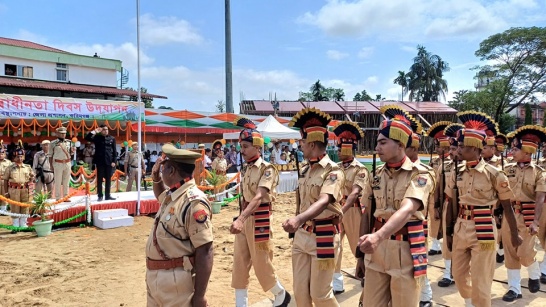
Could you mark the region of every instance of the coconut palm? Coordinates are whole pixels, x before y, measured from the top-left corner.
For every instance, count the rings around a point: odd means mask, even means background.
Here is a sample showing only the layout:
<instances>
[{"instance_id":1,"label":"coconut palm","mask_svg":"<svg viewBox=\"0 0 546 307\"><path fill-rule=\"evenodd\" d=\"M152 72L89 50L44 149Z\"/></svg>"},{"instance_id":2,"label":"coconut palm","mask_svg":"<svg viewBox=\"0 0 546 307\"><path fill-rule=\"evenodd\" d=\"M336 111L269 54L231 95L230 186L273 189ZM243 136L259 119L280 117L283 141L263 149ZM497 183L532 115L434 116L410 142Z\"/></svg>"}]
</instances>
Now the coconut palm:
<instances>
[{"instance_id":1,"label":"coconut palm","mask_svg":"<svg viewBox=\"0 0 546 307\"><path fill-rule=\"evenodd\" d=\"M410 97L410 101L438 101L440 97L445 98L445 93L448 91L447 82L443 77L443 73L449 71L449 67L448 63L442 60L440 56L432 54L427 51L425 47L420 45L417 47L418 53L414 59L414 63L411 67L407 75L408 82L407 87Z\"/></svg>"},{"instance_id":2,"label":"coconut palm","mask_svg":"<svg viewBox=\"0 0 546 307\"><path fill-rule=\"evenodd\" d=\"M403 100L404 97L407 93L407 87L409 82L408 77L408 75L403 71L398 71L398 76L394 81L393 80L394 84L400 85L402 89L401 94L401 99L399 100Z\"/></svg>"}]
</instances>

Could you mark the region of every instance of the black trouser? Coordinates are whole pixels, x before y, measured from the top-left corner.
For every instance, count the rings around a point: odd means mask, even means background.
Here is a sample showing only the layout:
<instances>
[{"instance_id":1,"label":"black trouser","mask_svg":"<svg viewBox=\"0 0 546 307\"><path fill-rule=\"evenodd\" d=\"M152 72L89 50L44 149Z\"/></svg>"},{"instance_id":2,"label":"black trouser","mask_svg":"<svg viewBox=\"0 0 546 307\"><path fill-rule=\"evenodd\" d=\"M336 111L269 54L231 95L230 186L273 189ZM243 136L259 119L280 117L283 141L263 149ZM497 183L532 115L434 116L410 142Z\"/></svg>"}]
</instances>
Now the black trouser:
<instances>
[{"instance_id":1,"label":"black trouser","mask_svg":"<svg viewBox=\"0 0 546 307\"><path fill-rule=\"evenodd\" d=\"M108 198L110 197L111 183L111 178L113 171L111 165L96 165L97 175L97 193L98 197L102 197L103 195L102 186L103 178L105 181L105 197Z\"/></svg>"}]
</instances>

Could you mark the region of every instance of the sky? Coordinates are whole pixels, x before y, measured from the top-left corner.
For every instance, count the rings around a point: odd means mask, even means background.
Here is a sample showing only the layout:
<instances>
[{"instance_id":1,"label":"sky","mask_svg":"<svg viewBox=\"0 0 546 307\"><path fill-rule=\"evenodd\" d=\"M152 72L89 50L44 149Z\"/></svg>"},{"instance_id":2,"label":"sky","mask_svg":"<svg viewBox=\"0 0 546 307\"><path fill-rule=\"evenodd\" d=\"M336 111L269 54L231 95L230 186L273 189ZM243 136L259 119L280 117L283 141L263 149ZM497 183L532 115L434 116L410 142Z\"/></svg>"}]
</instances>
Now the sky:
<instances>
[{"instance_id":1,"label":"sky","mask_svg":"<svg viewBox=\"0 0 546 307\"><path fill-rule=\"evenodd\" d=\"M546 0L369 0L351 1L329 0L231 0L231 13L234 111L239 113L239 100L261 100L276 96L278 100L297 100L300 92L308 92L311 85L318 80L325 86L344 89L346 100L351 100L357 92L365 90L373 97L378 94L388 99L401 100L401 87L392 83L400 71L408 71L420 45L449 64L451 70L444 75L448 83L447 102L457 90L474 90L475 72L470 68L483 64L474 54L482 40L513 27L546 26ZM140 0L140 16L141 84L148 92L169 97L154 100L154 107L164 106L195 111L215 111L217 102L225 99L225 53L224 0ZM31 41L74 53L92 55L96 52L101 57L121 60L124 68L129 71L129 87L137 88L137 0L95 1L53 0L45 1L20 0L16 1L0 0L0 36Z\"/></svg>"}]
</instances>

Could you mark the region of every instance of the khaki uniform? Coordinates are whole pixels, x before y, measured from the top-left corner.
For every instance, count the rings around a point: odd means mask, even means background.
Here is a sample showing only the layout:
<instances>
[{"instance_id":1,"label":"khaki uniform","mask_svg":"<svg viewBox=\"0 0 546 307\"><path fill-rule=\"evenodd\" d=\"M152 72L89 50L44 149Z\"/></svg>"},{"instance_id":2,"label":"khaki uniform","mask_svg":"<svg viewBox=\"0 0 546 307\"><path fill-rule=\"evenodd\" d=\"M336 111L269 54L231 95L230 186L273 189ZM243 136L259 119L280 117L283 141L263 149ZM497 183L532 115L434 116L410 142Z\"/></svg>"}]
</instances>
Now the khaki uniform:
<instances>
[{"instance_id":1,"label":"khaki uniform","mask_svg":"<svg viewBox=\"0 0 546 307\"><path fill-rule=\"evenodd\" d=\"M8 182L8 191L10 199L19 202L29 202L30 199L29 195L33 195L35 176L31 166L26 164L22 164L18 165L13 163L4 171L3 179ZM10 205L10 211L13 213L24 214L28 214L29 208L27 207L22 207L15 205Z\"/></svg>"},{"instance_id":2,"label":"khaki uniform","mask_svg":"<svg viewBox=\"0 0 546 307\"><path fill-rule=\"evenodd\" d=\"M53 188L54 174L51 168L49 159L47 155L44 151L40 151L35 154L33 161L33 169L37 177L36 183L36 187L35 192L50 192L50 198ZM41 171L42 177L40 174Z\"/></svg>"},{"instance_id":3,"label":"khaki uniform","mask_svg":"<svg viewBox=\"0 0 546 307\"><path fill-rule=\"evenodd\" d=\"M501 169L501 158L495 155L493 155L490 160L486 161L489 164L497 168Z\"/></svg>"},{"instance_id":4,"label":"khaki uniform","mask_svg":"<svg viewBox=\"0 0 546 307\"><path fill-rule=\"evenodd\" d=\"M227 168L227 161L225 158L221 159L220 160L217 156L213 161L211 166L213 170L215 170L217 174L226 174Z\"/></svg>"},{"instance_id":5,"label":"khaki uniform","mask_svg":"<svg viewBox=\"0 0 546 307\"><path fill-rule=\"evenodd\" d=\"M341 273L341 267L343 248L343 239L346 235L352 254L356 256L356 250L358 246L358 242L360 233L360 224L362 216L362 209L360 203L360 194L355 201L352 207L347 210L343 215L342 222L342 227L340 235L340 249L339 256L336 263L335 273ZM354 185L359 186L362 190L361 194L363 194L368 186L367 183L369 179L369 172L366 167L355 158L349 165L344 166L342 162L338 164L343 170L345 177L345 183L343 189L343 199L341 203L342 207L345 203L347 198L351 193Z\"/></svg>"},{"instance_id":6,"label":"khaki uniform","mask_svg":"<svg viewBox=\"0 0 546 307\"><path fill-rule=\"evenodd\" d=\"M319 259L317 253L317 244L316 226L322 223L332 226L336 221L332 219L341 215L341 207L339 203L342 199L344 182L344 175L342 170L326 155L319 161L310 166L304 177L299 179L300 203L300 212L304 212L319 198L320 194L329 194L334 198L335 202L328 205L328 207L312 221L308 221L296 231L293 243L292 253L293 283L294 295L298 306L306 307L311 306L339 306L333 294L332 285L332 278L335 267L335 263L339 250L339 234L333 230L334 235L324 239L333 241L333 259Z\"/></svg>"},{"instance_id":7,"label":"khaki uniform","mask_svg":"<svg viewBox=\"0 0 546 307\"><path fill-rule=\"evenodd\" d=\"M52 165L54 173L54 181L55 199L61 199L69 194L69 185L71 173L71 144L70 140L64 139L62 142L59 138L50 143L49 153L49 157L53 157Z\"/></svg>"},{"instance_id":8,"label":"khaki uniform","mask_svg":"<svg viewBox=\"0 0 546 307\"><path fill-rule=\"evenodd\" d=\"M95 152L94 148L90 146L86 146L83 151L84 157L84 161L87 165L88 163L89 168L91 168L93 160L93 155L94 157Z\"/></svg>"},{"instance_id":9,"label":"khaki uniform","mask_svg":"<svg viewBox=\"0 0 546 307\"><path fill-rule=\"evenodd\" d=\"M250 274L249 272L252 265L257 278L264 291L270 290L276 283L276 278L275 269L272 264L273 252L269 241L256 240L255 231L261 232L268 231L271 239L270 225L270 221L264 223L264 216L269 216L271 213L271 204L274 199L275 188L278 183L278 174L275 168L269 163L260 158L255 163L246 166L244 173L242 183L244 208L255 196L258 188L261 187L268 189L269 193L262 198L260 207L256 210L261 214L249 216L245 221L242 232L235 235L233 264L232 279L231 286L235 289L248 289ZM255 227L257 218L262 227ZM263 217L258 219L258 216Z\"/></svg>"},{"instance_id":10,"label":"khaki uniform","mask_svg":"<svg viewBox=\"0 0 546 307\"><path fill-rule=\"evenodd\" d=\"M495 249L497 233L494 220L490 213L499 200L507 200L512 199L514 195L508 183L508 179L504 173L496 168L491 166L482 159L474 168L469 168L465 165L461 166L457 178L454 171L451 175L451 181L457 184L459 195L460 212L454 227L454 232L452 252L452 270L455 281L460 294L464 299L471 299L473 306L491 306L491 289L495 266ZM475 220L479 215L482 231L477 234ZM450 187L445 189L448 197L453 198L454 188Z\"/></svg>"},{"instance_id":11,"label":"khaki uniform","mask_svg":"<svg viewBox=\"0 0 546 307\"><path fill-rule=\"evenodd\" d=\"M528 218L531 223L534 217L534 210L529 210L531 214L523 214L524 206L534 205L536 192L546 192L546 177L542 168L532 162L522 168L515 163L511 163L505 166L505 171L515 198L512 198L512 205L514 209L517 226L519 235L523 238L523 243L518 247L513 246L511 240L507 239L504 243L505 255L505 265L507 269L520 269L522 265L527 267L534 262L537 251L535 248L536 235L530 235L528 227L525 222ZM506 219L503 219L503 225L501 229L504 238L510 238L511 233L508 225Z\"/></svg>"},{"instance_id":12,"label":"khaki uniform","mask_svg":"<svg viewBox=\"0 0 546 307\"><path fill-rule=\"evenodd\" d=\"M134 150L129 152L125 155L124 165L126 166L127 172L126 177L127 175L127 183L126 192L131 191L132 189L133 181L137 182L136 184L138 185L138 168L140 167L142 170L142 176L146 175L145 174L145 163L143 158L141 155L140 164L138 160L139 152Z\"/></svg>"},{"instance_id":13,"label":"khaki uniform","mask_svg":"<svg viewBox=\"0 0 546 307\"><path fill-rule=\"evenodd\" d=\"M10 160L4 159L1 161L0 162L0 195L4 196L7 191L4 190L4 174L6 170L12 163ZM0 200L0 206L5 206L8 204L4 201Z\"/></svg>"},{"instance_id":14,"label":"khaki uniform","mask_svg":"<svg viewBox=\"0 0 546 307\"><path fill-rule=\"evenodd\" d=\"M397 235L398 233L381 242L373 254L366 254L364 261L366 269L366 282L364 286L365 306L386 306L391 302L392 307L403 306L418 306L420 294L420 278L415 278L414 259L423 264L423 259L426 255L426 250L423 245L423 255L415 256L411 253L407 235ZM370 197L374 196L376 203L373 228L377 228L380 220L386 222L400 207L401 202L406 198L410 198L418 200L428 200L434 191L435 179L431 174L432 168L414 164L407 157L401 167L395 170L388 169L385 164L377 169L375 178L369 177L367 193L362 196L362 202L366 204L366 208L370 208ZM425 201L422 208L414 213L408 223L424 221L427 208L427 201ZM406 224L402 229L407 230Z\"/></svg>"},{"instance_id":15,"label":"khaki uniform","mask_svg":"<svg viewBox=\"0 0 546 307\"><path fill-rule=\"evenodd\" d=\"M456 165L453 160L453 163L450 163L448 171L446 168L446 181L445 190L452 189L456 183L454 179L455 177L451 174L455 173L455 169ZM443 208L442 213L442 229L444 238L447 236L446 231L446 218L448 207L448 203L453 201L446 193L446 195L443 205L442 203ZM444 239L442 243L442 255L443 259L448 260L452 260L452 254L447 245L447 240ZM446 278L451 279L451 274L448 276L443 276ZM463 162L459 162L459 167L465 163Z\"/></svg>"},{"instance_id":16,"label":"khaki uniform","mask_svg":"<svg viewBox=\"0 0 546 307\"><path fill-rule=\"evenodd\" d=\"M540 218L539 232L538 232L537 236L544 250L545 249L546 251L546 213L543 213ZM546 169L546 159L544 158L540 158L539 161L538 165L545 169ZM541 273L546 274L546 270ZM546 261L543 261L543 263L546 263ZM544 208L543 206L543 210L544 212Z\"/></svg>"},{"instance_id":17,"label":"khaki uniform","mask_svg":"<svg viewBox=\"0 0 546 307\"><path fill-rule=\"evenodd\" d=\"M146 248L147 263L150 260L168 261L174 259L183 259L183 265L167 269L152 269L147 265L146 275L147 293L147 306L179 306L190 307L194 291L193 275L193 258L196 248L213 241L210 206L203 192L198 189L193 178L169 195L166 190L159 196L160 208L156 216L156 221L149 236ZM154 245L154 237L158 242Z\"/></svg>"},{"instance_id":18,"label":"khaki uniform","mask_svg":"<svg viewBox=\"0 0 546 307\"><path fill-rule=\"evenodd\" d=\"M428 216L427 221L428 231L428 235L430 238L437 239L440 228L440 219L435 219L435 212L434 203L432 203L431 206L428 206ZM440 194L442 189L441 190L442 166L442 161L439 157L438 160L431 165L436 175L436 181L437 185L436 188ZM450 172L452 168L453 161L449 156L444 159L444 164L443 168L445 173L446 183L449 176ZM441 194L440 197L441 200Z\"/></svg>"}]
</instances>

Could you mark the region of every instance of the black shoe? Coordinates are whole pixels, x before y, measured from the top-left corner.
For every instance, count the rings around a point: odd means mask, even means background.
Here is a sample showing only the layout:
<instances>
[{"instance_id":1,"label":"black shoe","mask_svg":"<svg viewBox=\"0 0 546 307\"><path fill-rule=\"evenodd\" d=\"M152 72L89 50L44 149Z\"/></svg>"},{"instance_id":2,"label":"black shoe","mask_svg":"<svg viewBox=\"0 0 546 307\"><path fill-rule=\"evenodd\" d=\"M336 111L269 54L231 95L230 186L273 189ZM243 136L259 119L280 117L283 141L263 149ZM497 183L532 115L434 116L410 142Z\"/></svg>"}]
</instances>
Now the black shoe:
<instances>
[{"instance_id":1,"label":"black shoe","mask_svg":"<svg viewBox=\"0 0 546 307\"><path fill-rule=\"evenodd\" d=\"M335 290L333 291L334 295L338 295L344 293L345 292L344 288L343 290Z\"/></svg>"},{"instance_id":2,"label":"black shoe","mask_svg":"<svg viewBox=\"0 0 546 307\"><path fill-rule=\"evenodd\" d=\"M442 254L441 250L431 250L433 249L429 250L428 255L432 256L433 255L438 255Z\"/></svg>"},{"instance_id":3,"label":"black shoe","mask_svg":"<svg viewBox=\"0 0 546 307\"><path fill-rule=\"evenodd\" d=\"M528 282L528 288L531 293L535 293L539 291L540 289L540 284L539 279L529 279Z\"/></svg>"},{"instance_id":4,"label":"black shoe","mask_svg":"<svg viewBox=\"0 0 546 307\"><path fill-rule=\"evenodd\" d=\"M108 196L104 199L107 200L116 200L116 198L109 196Z\"/></svg>"},{"instance_id":5,"label":"black shoe","mask_svg":"<svg viewBox=\"0 0 546 307\"><path fill-rule=\"evenodd\" d=\"M430 301L420 301L419 303L419 307L432 307L433 305L434 304Z\"/></svg>"},{"instance_id":6,"label":"black shoe","mask_svg":"<svg viewBox=\"0 0 546 307\"><path fill-rule=\"evenodd\" d=\"M291 296L289 292L285 290L285 297L283 301L280 305L274 307L288 307L289 304L291 300Z\"/></svg>"},{"instance_id":7,"label":"black shoe","mask_svg":"<svg viewBox=\"0 0 546 307\"><path fill-rule=\"evenodd\" d=\"M454 280L452 280L447 278L443 278L438 282L438 286L441 287L449 287L449 286L454 284L455 283Z\"/></svg>"},{"instance_id":8,"label":"black shoe","mask_svg":"<svg viewBox=\"0 0 546 307\"><path fill-rule=\"evenodd\" d=\"M497 252L496 257L496 262L499 263L503 263L504 261L504 257L505 259L504 255L499 255Z\"/></svg>"},{"instance_id":9,"label":"black shoe","mask_svg":"<svg viewBox=\"0 0 546 307\"><path fill-rule=\"evenodd\" d=\"M510 302L514 301L514 300L522 298L522 294L516 294L513 290L509 290L502 298L503 301Z\"/></svg>"},{"instance_id":10,"label":"black shoe","mask_svg":"<svg viewBox=\"0 0 546 307\"><path fill-rule=\"evenodd\" d=\"M540 282L544 284L546 284L546 274L542 273L541 272Z\"/></svg>"},{"instance_id":11,"label":"black shoe","mask_svg":"<svg viewBox=\"0 0 546 307\"><path fill-rule=\"evenodd\" d=\"M101 196L99 196L97 200L99 202L103 200L103 197Z\"/></svg>"}]
</instances>

